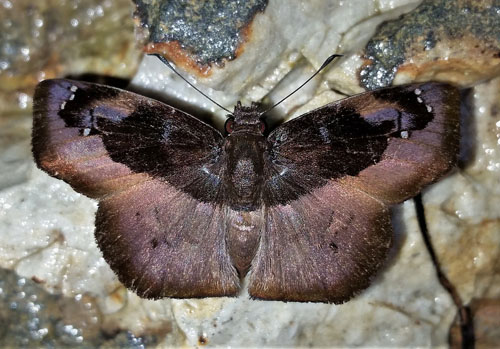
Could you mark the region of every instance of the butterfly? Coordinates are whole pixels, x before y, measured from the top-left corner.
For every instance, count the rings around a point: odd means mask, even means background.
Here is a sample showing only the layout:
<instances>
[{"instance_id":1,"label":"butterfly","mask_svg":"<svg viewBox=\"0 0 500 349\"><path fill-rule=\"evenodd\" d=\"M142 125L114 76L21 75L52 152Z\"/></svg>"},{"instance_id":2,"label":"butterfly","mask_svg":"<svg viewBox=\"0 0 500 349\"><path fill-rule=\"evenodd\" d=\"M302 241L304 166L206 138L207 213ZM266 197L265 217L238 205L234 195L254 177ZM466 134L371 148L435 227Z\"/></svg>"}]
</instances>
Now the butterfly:
<instances>
[{"instance_id":1,"label":"butterfly","mask_svg":"<svg viewBox=\"0 0 500 349\"><path fill-rule=\"evenodd\" d=\"M256 104L246 107L238 103L226 121L224 134L193 116L153 99L104 85L61 79L41 81L35 91L32 148L37 167L70 184L76 191L99 201L95 224L95 238L104 258L124 285L142 297L156 299L164 297L183 298L234 296L239 294L243 277L247 276L249 297L266 300L342 303L366 288L387 257L392 241L390 206L417 195L423 187L438 180L455 165L459 146L459 90L451 85L433 82L392 87L371 91L328 104L268 130Z\"/></svg>"}]
</instances>

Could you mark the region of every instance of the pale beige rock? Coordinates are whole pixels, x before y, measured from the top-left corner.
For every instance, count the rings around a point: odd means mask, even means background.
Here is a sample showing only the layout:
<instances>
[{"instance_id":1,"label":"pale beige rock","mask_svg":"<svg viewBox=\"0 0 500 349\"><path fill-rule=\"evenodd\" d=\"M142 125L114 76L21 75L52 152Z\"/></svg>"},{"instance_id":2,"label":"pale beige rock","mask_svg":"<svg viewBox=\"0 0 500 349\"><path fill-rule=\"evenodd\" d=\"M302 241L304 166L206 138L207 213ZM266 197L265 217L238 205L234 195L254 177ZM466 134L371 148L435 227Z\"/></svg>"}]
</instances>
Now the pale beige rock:
<instances>
[{"instance_id":1,"label":"pale beige rock","mask_svg":"<svg viewBox=\"0 0 500 349\"><path fill-rule=\"evenodd\" d=\"M439 186L432 187L424 197L427 209L429 228L441 262L447 275L456 286L465 303L469 303L474 298L500 298L500 95L500 77L487 83L477 86L470 95L470 107L469 122L465 125L475 131L475 141L470 145L473 155L466 162L463 170L448 179ZM445 190L439 191L440 186Z\"/></svg>"},{"instance_id":2,"label":"pale beige rock","mask_svg":"<svg viewBox=\"0 0 500 349\"><path fill-rule=\"evenodd\" d=\"M29 131L25 122L18 132L23 135L10 143L6 152L0 151L0 174L11 162L5 161L5 156L28 168L4 183L0 195L0 264L27 277L37 276L48 290L73 297L86 293L95 296L107 328L128 329L136 335L154 333L166 340L159 344L197 346L202 338L208 346L393 346L446 346L449 327L456 311L448 295L439 284L419 232L412 202L407 202L395 209L394 220L396 245L386 267L375 278L372 286L344 305L310 304L253 301L244 292L238 298L146 301L123 289L100 255L93 238L93 217L97 203L76 193L67 185L35 169L29 157ZM498 270L499 237L499 116L493 117L492 107L499 99L500 81L496 81L475 88L473 119L475 123L476 155L466 167L428 190L424 195L429 228L444 267L466 301L475 296L499 296L499 274L491 274L492 268ZM225 106L231 106L239 99L246 101L259 99L266 95L273 101L279 100L294 85L299 85L347 37L361 35L371 19L401 5L413 6L418 2L404 1L386 1L358 2L332 1L334 9L342 9L330 19L324 7L327 2L314 1L305 4L304 16L271 7L268 19L260 19L262 46L246 49L249 56L228 64L222 76L205 82L218 91L200 87ZM356 73L361 63L359 55L347 55L343 60L277 110L284 120L286 114L294 116L342 97L329 88L348 94L359 92ZM210 111L216 111L215 107L177 78L152 56L144 59L133 84ZM282 26L281 32L267 33L271 38L264 38L265 32ZM301 40L291 40L298 27L301 31ZM218 112L217 124L222 125L224 112ZM310 35L319 31L325 32L310 40ZM361 45L366 38L360 38L355 45ZM350 50L362 49L353 45Z\"/></svg>"}]
</instances>

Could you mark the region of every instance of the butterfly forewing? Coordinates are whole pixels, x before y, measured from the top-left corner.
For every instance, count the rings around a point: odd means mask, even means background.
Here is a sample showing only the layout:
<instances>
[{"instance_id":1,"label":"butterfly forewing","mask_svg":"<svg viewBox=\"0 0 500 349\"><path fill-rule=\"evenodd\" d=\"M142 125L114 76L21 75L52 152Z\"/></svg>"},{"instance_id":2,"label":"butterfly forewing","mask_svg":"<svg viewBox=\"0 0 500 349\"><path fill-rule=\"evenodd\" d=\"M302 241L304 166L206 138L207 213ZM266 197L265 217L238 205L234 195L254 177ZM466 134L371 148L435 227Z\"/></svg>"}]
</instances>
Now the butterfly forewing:
<instances>
[{"instance_id":1,"label":"butterfly forewing","mask_svg":"<svg viewBox=\"0 0 500 349\"><path fill-rule=\"evenodd\" d=\"M266 192L268 204L283 204L298 198L297 191L290 191L288 187L298 187L303 192L325 184L329 179L370 182L379 180L387 184L380 194L389 202L396 203L415 195L426 185L440 177L455 164L458 151L459 127L459 92L454 86L438 83L427 83L393 87L362 94L335 102L298 117L278 127L269 136L271 158ZM371 178L367 178L372 171L378 173ZM284 196L283 192L290 192L289 197ZM384 169L388 171L387 175L383 174Z\"/></svg>"}]
</instances>

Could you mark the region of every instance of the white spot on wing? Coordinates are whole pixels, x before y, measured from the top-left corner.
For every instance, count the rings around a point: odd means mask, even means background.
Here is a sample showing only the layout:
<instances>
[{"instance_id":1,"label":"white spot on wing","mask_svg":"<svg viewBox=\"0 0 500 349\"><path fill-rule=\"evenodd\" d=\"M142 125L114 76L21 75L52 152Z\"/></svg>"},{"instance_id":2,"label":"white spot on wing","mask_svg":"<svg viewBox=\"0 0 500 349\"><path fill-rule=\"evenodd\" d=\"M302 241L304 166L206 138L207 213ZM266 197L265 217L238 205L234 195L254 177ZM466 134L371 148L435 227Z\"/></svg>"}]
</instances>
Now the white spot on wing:
<instances>
[{"instance_id":1,"label":"white spot on wing","mask_svg":"<svg viewBox=\"0 0 500 349\"><path fill-rule=\"evenodd\" d=\"M71 94L69 98L69 100L74 100L75 96L75 94Z\"/></svg>"},{"instance_id":2,"label":"white spot on wing","mask_svg":"<svg viewBox=\"0 0 500 349\"><path fill-rule=\"evenodd\" d=\"M421 90L417 88L417 89L414 90L415 95L419 96L422 92Z\"/></svg>"},{"instance_id":3,"label":"white spot on wing","mask_svg":"<svg viewBox=\"0 0 500 349\"><path fill-rule=\"evenodd\" d=\"M420 103L424 102L422 101L424 100L420 97L417 97L417 101Z\"/></svg>"},{"instance_id":4,"label":"white spot on wing","mask_svg":"<svg viewBox=\"0 0 500 349\"><path fill-rule=\"evenodd\" d=\"M72 92L76 92L78 88L76 87L78 86L72 85L70 89Z\"/></svg>"},{"instance_id":5,"label":"white spot on wing","mask_svg":"<svg viewBox=\"0 0 500 349\"><path fill-rule=\"evenodd\" d=\"M324 127L320 127L319 130L322 140L326 143L330 143L330 140L329 133L328 129Z\"/></svg>"},{"instance_id":6,"label":"white spot on wing","mask_svg":"<svg viewBox=\"0 0 500 349\"><path fill-rule=\"evenodd\" d=\"M426 106L427 110L429 113L433 111L433 108L431 106L427 105Z\"/></svg>"},{"instance_id":7,"label":"white spot on wing","mask_svg":"<svg viewBox=\"0 0 500 349\"><path fill-rule=\"evenodd\" d=\"M91 130L89 129L91 128L85 128L83 131L83 136L87 136L89 135Z\"/></svg>"},{"instance_id":8,"label":"white spot on wing","mask_svg":"<svg viewBox=\"0 0 500 349\"><path fill-rule=\"evenodd\" d=\"M66 101L63 101L60 106L60 109L63 110L64 110L66 103Z\"/></svg>"},{"instance_id":9,"label":"white spot on wing","mask_svg":"<svg viewBox=\"0 0 500 349\"><path fill-rule=\"evenodd\" d=\"M206 179L205 180L209 181L210 184L214 186L218 186L220 184L221 180L219 176L211 172L210 171L206 166L204 166L200 168L201 172L205 173L208 176L204 178Z\"/></svg>"},{"instance_id":10,"label":"white spot on wing","mask_svg":"<svg viewBox=\"0 0 500 349\"><path fill-rule=\"evenodd\" d=\"M400 138L407 139L409 138L409 132L407 131L401 131L400 136L402 137Z\"/></svg>"},{"instance_id":11,"label":"white spot on wing","mask_svg":"<svg viewBox=\"0 0 500 349\"><path fill-rule=\"evenodd\" d=\"M249 226L244 225L240 225L238 226L239 230L243 231L247 231L247 232L251 231L255 229L255 225L247 225Z\"/></svg>"},{"instance_id":12,"label":"white spot on wing","mask_svg":"<svg viewBox=\"0 0 500 349\"><path fill-rule=\"evenodd\" d=\"M168 127L166 127L163 132L162 136L164 140L169 141L170 136L171 132L171 129Z\"/></svg>"}]
</instances>

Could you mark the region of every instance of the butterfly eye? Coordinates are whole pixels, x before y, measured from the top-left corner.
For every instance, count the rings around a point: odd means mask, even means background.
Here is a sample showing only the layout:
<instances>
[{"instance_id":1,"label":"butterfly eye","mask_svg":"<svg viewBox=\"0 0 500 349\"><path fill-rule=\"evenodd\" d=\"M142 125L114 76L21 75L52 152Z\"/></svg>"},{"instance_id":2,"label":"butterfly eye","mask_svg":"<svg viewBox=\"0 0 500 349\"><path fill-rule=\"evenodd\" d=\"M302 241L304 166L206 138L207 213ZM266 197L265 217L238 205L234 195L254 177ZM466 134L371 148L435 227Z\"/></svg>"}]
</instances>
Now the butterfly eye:
<instances>
[{"instance_id":1,"label":"butterfly eye","mask_svg":"<svg viewBox=\"0 0 500 349\"><path fill-rule=\"evenodd\" d=\"M234 128L234 118L231 117L226 120L224 128L227 133L230 134L233 132Z\"/></svg>"},{"instance_id":2,"label":"butterfly eye","mask_svg":"<svg viewBox=\"0 0 500 349\"><path fill-rule=\"evenodd\" d=\"M262 119L260 122L260 130L262 134L266 131L267 128L266 124Z\"/></svg>"}]
</instances>

